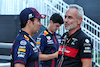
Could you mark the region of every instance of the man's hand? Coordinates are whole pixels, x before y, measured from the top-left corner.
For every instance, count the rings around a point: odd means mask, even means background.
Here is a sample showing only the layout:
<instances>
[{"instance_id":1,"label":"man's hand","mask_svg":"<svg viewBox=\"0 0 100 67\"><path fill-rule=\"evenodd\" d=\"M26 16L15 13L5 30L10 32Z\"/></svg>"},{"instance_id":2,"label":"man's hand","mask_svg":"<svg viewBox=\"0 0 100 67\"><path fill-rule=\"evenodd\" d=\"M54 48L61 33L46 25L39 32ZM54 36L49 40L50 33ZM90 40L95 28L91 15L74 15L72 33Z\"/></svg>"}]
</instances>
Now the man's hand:
<instances>
[{"instance_id":1,"label":"man's hand","mask_svg":"<svg viewBox=\"0 0 100 67\"><path fill-rule=\"evenodd\" d=\"M56 59L57 58L58 58L58 51L54 53Z\"/></svg>"},{"instance_id":2,"label":"man's hand","mask_svg":"<svg viewBox=\"0 0 100 67\"><path fill-rule=\"evenodd\" d=\"M58 51L52 54L42 54L42 52L39 52L39 60L46 61L51 59L58 58Z\"/></svg>"}]
</instances>

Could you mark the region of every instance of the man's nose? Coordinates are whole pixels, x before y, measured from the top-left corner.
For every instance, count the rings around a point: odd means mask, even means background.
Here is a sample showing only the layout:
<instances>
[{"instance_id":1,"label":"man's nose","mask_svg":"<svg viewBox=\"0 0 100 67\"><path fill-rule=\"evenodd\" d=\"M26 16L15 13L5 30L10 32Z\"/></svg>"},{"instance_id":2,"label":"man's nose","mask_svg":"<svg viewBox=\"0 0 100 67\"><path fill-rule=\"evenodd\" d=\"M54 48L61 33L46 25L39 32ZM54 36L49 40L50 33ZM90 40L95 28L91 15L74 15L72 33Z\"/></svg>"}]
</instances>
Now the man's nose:
<instances>
[{"instance_id":1,"label":"man's nose","mask_svg":"<svg viewBox=\"0 0 100 67\"><path fill-rule=\"evenodd\" d=\"M64 20L64 22L68 22L68 18L66 17Z\"/></svg>"}]
</instances>

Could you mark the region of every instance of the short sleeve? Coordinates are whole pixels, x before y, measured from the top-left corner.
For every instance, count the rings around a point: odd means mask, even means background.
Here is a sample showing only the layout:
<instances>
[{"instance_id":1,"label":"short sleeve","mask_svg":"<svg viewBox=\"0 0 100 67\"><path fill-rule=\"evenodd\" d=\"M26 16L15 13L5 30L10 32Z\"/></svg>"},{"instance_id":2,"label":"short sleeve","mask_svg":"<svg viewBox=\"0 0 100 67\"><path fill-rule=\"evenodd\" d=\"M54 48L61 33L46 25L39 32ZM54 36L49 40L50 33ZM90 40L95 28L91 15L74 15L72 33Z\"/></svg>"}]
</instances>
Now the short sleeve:
<instances>
[{"instance_id":1,"label":"short sleeve","mask_svg":"<svg viewBox=\"0 0 100 67\"><path fill-rule=\"evenodd\" d=\"M13 50L14 62L15 63L20 63L25 65L27 63L27 59L29 55L30 51L28 44L29 46L29 44L27 40L23 39L21 40L16 40L14 44Z\"/></svg>"},{"instance_id":2,"label":"short sleeve","mask_svg":"<svg viewBox=\"0 0 100 67\"><path fill-rule=\"evenodd\" d=\"M92 56L92 46L93 46L91 41L90 38L87 37L83 39L80 41L80 57L81 59L86 58L91 58Z\"/></svg>"},{"instance_id":3,"label":"short sleeve","mask_svg":"<svg viewBox=\"0 0 100 67\"><path fill-rule=\"evenodd\" d=\"M37 47L40 48L41 52L43 52L46 46L47 42L46 37L42 35L40 36L38 36L36 40L37 44Z\"/></svg>"}]
</instances>

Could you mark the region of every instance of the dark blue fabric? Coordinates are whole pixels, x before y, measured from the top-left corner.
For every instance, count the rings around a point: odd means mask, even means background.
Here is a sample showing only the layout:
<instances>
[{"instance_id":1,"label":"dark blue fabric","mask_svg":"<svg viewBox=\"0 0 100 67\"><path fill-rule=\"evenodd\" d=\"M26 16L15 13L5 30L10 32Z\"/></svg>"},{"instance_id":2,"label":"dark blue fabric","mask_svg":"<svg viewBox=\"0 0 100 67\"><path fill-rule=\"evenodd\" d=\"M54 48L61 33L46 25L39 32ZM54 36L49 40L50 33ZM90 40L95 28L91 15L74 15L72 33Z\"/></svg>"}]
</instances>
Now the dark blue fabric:
<instances>
[{"instance_id":1,"label":"dark blue fabric","mask_svg":"<svg viewBox=\"0 0 100 67\"><path fill-rule=\"evenodd\" d=\"M13 65L17 63L20 63L25 65L25 67L34 67L38 66L38 67L40 66L36 63L39 63L39 59L38 56L39 58L39 53L36 47L36 43L35 42L29 35L29 34L21 30L21 31L16 38L14 44L12 48L12 65L11 63L12 67L15 67Z\"/></svg>"},{"instance_id":2,"label":"dark blue fabric","mask_svg":"<svg viewBox=\"0 0 100 67\"><path fill-rule=\"evenodd\" d=\"M56 52L57 51L58 51L59 46L61 43L61 36L60 35L55 33L53 34L46 29L46 30L43 31L37 38L37 42L38 42L40 43L36 45L39 45L39 47L42 53L45 54L51 54ZM41 61L42 67L51 67L54 63L54 67L56 67L57 59L55 59L57 58L46 61ZM57 45L56 43L57 41ZM44 35L44 33L45 33L45 34Z\"/></svg>"}]
</instances>

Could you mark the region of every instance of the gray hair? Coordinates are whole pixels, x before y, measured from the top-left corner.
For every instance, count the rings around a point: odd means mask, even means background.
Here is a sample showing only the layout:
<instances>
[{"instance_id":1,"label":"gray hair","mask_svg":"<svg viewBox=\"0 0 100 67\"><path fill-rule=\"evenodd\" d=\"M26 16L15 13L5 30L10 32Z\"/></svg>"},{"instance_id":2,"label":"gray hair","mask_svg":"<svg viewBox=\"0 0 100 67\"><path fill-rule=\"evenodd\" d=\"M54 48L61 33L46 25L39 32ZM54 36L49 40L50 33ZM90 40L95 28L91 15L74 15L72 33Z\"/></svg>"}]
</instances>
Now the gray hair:
<instances>
[{"instance_id":1,"label":"gray hair","mask_svg":"<svg viewBox=\"0 0 100 67\"><path fill-rule=\"evenodd\" d=\"M69 8L74 8L78 10L77 14L77 18L78 18L82 17L83 19L84 12L82 7L76 4L71 4L70 3Z\"/></svg>"}]
</instances>

